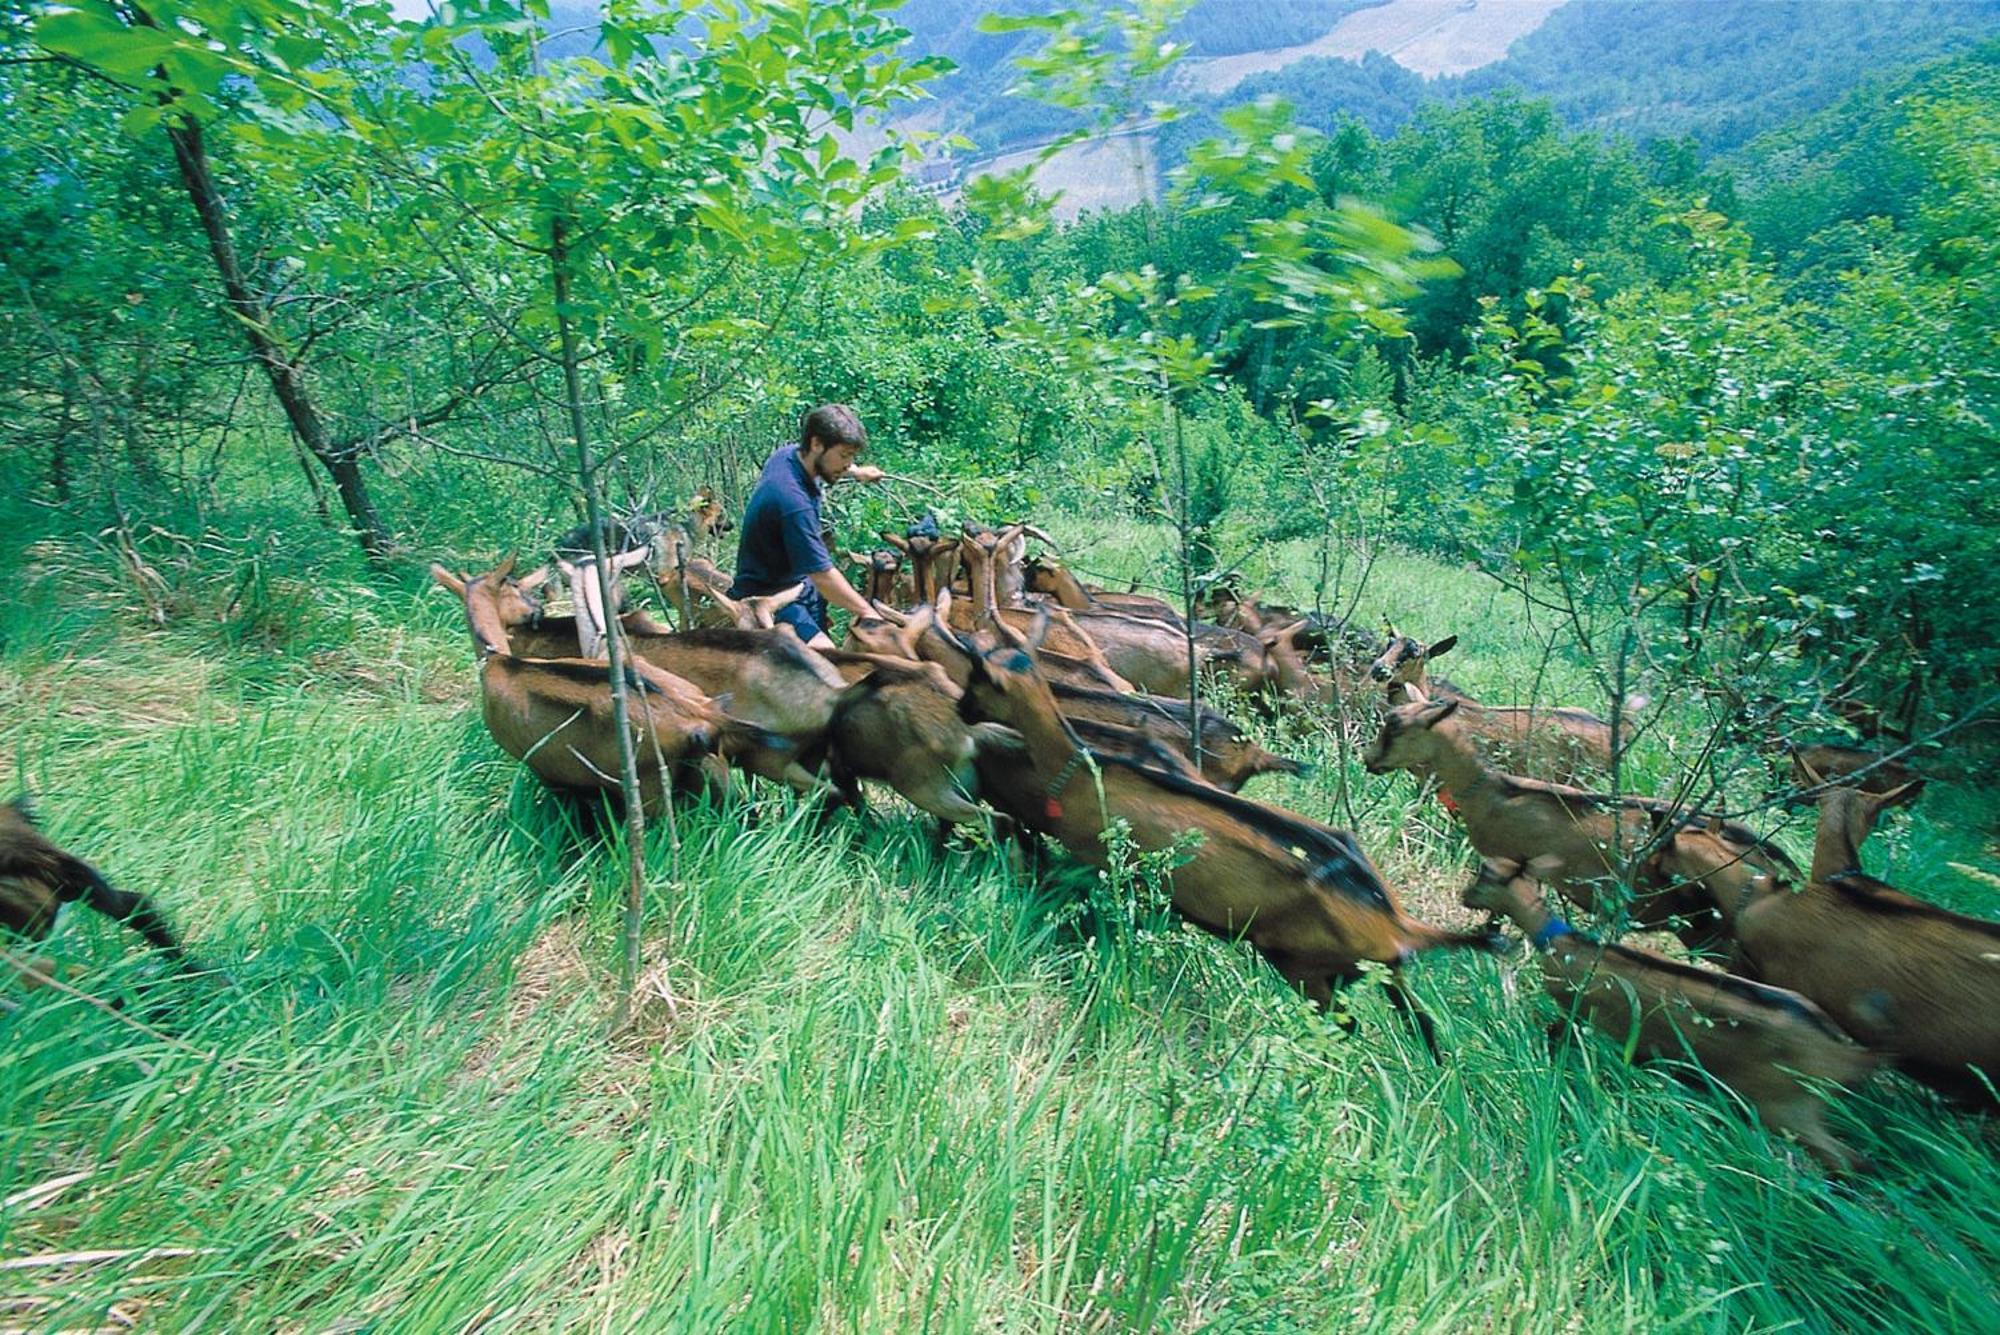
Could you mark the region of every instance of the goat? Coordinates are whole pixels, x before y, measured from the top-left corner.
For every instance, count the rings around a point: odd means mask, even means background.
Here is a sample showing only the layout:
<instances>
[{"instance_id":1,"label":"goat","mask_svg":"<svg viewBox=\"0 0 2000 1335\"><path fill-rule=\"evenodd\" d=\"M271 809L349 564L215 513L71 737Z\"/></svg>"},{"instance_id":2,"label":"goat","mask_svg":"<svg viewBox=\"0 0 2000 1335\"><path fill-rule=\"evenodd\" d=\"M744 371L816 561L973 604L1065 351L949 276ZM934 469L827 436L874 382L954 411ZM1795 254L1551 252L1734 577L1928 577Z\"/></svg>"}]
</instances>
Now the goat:
<instances>
[{"instance_id":1,"label":"goat","mask_svg":"<svg viewBox=\"0 0 2000 1335\"><path fill-rule=\"evenodd\" d=\"M1712 821L1702 813L1677 811L1670 803L1635 795L1612 797L1502 773L1484 759L1456 717L1465 707L1459 699L1419 700L1390 710L1377 737L1363 755L1364 768L1377 775L1401 768L1434 776L1454 802L1474 848L1485 857L1523 862L1539 860L1565 899L1587 910L1596 907L1596 884L1619 877L1623 862L1644 852L1634 870L1634 920L1646 927L1675 926L1683 941L1696 949L1716 944L1726 923L1728 887L1758 874L1777 880L1796 879L1799 870L1781 850L1738 823Z\"/></svg>"},{"instance_id":2,"label":"goat","mask_svg":"<svg viewBox=\"0 0 2000 1335\"><path fill-rule=\"evenodd\" d=\"M1886 794L1916 783L1920 791L1923 780L1908 766L1888 758L1883 752L1822 742L1801 747L1787 745L1786 750L1792 760L1794 777L1802 787L1815 788L1832 781L1850 779L1859 774L1859 781L1841 785L1858 788L1867 793Z\"/></svg>"},{"instance_id":3,"label":"goat","mask_svg":"<svg viewBox=\"0 0 2000 1335\"><path fill-rule=\"evenodd\" d=\"M715 488L705 483L697 489L690 501L688 523L693 537L698 540L718 540L735 527Z\"/></svg>"},{"instance_id":4,"label":"goat","mask_svg":"<svg viewBox=\"0 0 2000 1335\"><path fill-rule=\"evenodd\" d=\"M1428 699L1444 696L1462 702L1461 724L1474 735L1496 765L1527 773L1546 768L1557 782L1572 783L1589 769L1608 770L1613 761L1610 723L1586 711L1570 708L1497 707L1482 705L1448 681L1429 677L1428 664L1454 647L1458 637L1449 636L1428 646L1391 628L1387 646L1369 668L1371 678L1386 685L1391 705L1404 704L1419 696Z\"/></svg>"},{"instance_id":5,"label":"goat","mask_svg":"<svg viewBox=\"0 0 2000 1335\"><path fill-rule=\"evenodd\" d=\"M185 973L199 973L162 914L144 894L116 889L95 867L55 844L38 828L25 795L0 807L0 928L34 943L48 938L62 904L80 902L135 931Z\"/></svg>"},{"instance_id":6,"label":"goat","mask_svg":"<svg viewBox=\"0 0 2000 1335\"><path fill-rule=\"evenodd\" d=\"M1098 653L1111 670L1137 688L1167 697L1189 694L1187 633L1183 623L1109 608L1075 610L1062 609L1058 623L1076 628ZM1265 650L1256 638L1239 631L1199 622L1194 627L1197 665L1215 668L1248 692L1262 688L1265 678ZM961 545L962 558L971 575L975 599L984 599L988 607L1010 609L1012 605L999 588L996 572L1004 568L1004 554L1023 541L1023 533L1040 533L1018 523L1000 531L969 530ZM966 630L977 626L984 610L957 623ZM1060 637L1053 644L1060 652L1077 652ZM1012 616L1013 629L1020 631L1028 617Z\"/></svg>"},{"instance_id":7,"label":"goat","mask_svg":"<svg viewBox=\"0 0 2000 1335\"><path fill-rule=\"evenodd\" d=\"M927 511L922 519L908 526L905 534L882 533L882 538L911 562L913 601L918 604L934 602L941 591L950 588L958 569L959 553L958 544L943 537L934 515Z\"/></svg>"},{"instance_id":8,"label":"goat","mask_svg":"<svg viewBox=\"0 0 2000 1335\"><path fill-rule=\"evenodd\" d=\"M605 551L613 555L652 547L683 527L675 516L660 511L633 515L627 518L607 520L605 526ZM552 546L557 558L580 561L595 556L589 523L576 526L559 537Z\"/></svg>"},{"instance_id":9,"label":"goat","mask_svg":"<svg viewBox=\"0 0 2000 1335\"><path fill-rule=\"evenodd\" d=\"M675 611L676 624L683 631L706 628L724 628L735 624L729 614L712 601L715 594L725 595L734 582L732 576L704 558L690 555L685 530L655 547L654 579L662 597Z\"/></svg>"},{"instance_id":10,"label":"goat","mask_svg":"<svg viewBox=\"0 0 2000 1335\"><path fill-rule=\"evenodd\" d=\"M908 614L877 604L878 617L860 618L850 623L844 646L852 650L904 657L921 657L914 646L924 627L939 619L937 606L919 605ZM1044 648L1035 652L1037 663L1051 680L1097 689L1122 690L1130 686L1100 663ZM955 602L949 591L941 592L938 605L946 608L946 619Z\"/></svg>"},{"instance_id":11,"label":"goat","mask_svg":"<svg viewBox=\"0 0 2000 1335\"><path fill-rule=\"evenodd\" d=\"M1184 624L1183 617L1161 599L1135 593L1119 593L1084 585L1067 567L1049 558L1028 558L1024 564L1025 591L1053 598L1060 606L1073 611L1112 611L1160 620L1177 627Z\"/></svg>"},{"instance_id":12,"label":"goat","mask_svg":"<svg viewBox=\"0 0 2000 1335\"><path fill-rule=\"evenodd\" d=\"M1575 931L1545 910L1536 881L1516 863L1487 860L1462 896L1464 905L1506 915L1538 950L1545 989L1562 1006L1583 1017L1632 1056L1690 1061L1752 1105L1769 1128L1792 1133L1831 1170L1845 1173L1861 1165L1859 1157L1827 1130L1819 1086L1857 1083L1873 1072L1878 1060L1840 1030L1820 1008L1797 992L1674 961L1653 951L1600 942Z\"/></svg>"},{"instance_id":13,"label":"goat","mask_svg":"<svg viewBox=\"0 0 2000 1335\"><path fill-rule=\"evenodd\" d=\"M1400 969L1418 954L1442 948L1496 948L1488 934L1447 932L1409 917L1350 834L1221 791L1211 785L1116 756L1099 755L1095 766L1026 652L1042 625L1022 640L997 627L1002 642L992 650L954 638L969 677L962 706L968 716L1011 725L1026 741L1022 753L996 758L1005 782L987 784L988 797L1022 825L1055 838L1082 861L1102 868L1110 858L1102 836L1114 820L1124 820L1138 849L1150 852L1174 846L1191 832L1201 836L1190 860L1171 874L1172 904L1183 917L1215 935L1246 940L1323 1011L1331 1007L1335 989L1359 977L1364 961L1390 966L1389 995L1436 1053L1433 1025L1406 992Z\"/></svg>"},{"instance_id":14,"label":"goat","mask_svg":"<svg viewBox=\"0 0 2000 1335\"><path fill-rule=\"evenodd\" d=\"M1330 614L1263 602L1259 596L1245 596L1233 584L1216 584L1197 603L1197 612L1204 620L1261 637L1272 628L1304 623L1290 635L1295 646L1305 659L1334 669L1345 678L1359 672L1380 653L1384 643L1375 633Z\"/></svg>"},{"instance_id":15,"label":"goat","mask_svg":"<svg viewBox=\"0 0 2000 1335\"><path fill-rule=\"evenodd\" d=\"M903 657L807 649L806 654L822 660L852 688L867 680L869 687L835 709L829 731L834 769L850 803L858 809L862 802L853 780L868 779L887 783L915 806L947 823L963 824L979 822L983 813L971 798L977 791L974 762L982 747L1019 747L1019 738L1000 725L965 723L957 712L960 690L937 666ZM771 629L771 612L798 597L797 586L783 594L722 602L737 615L740 629Z\"/></svg>"},{"instance_id":16,"label":"goat","mask_svg":"<svg viewBox=\"0 0 2000 1335\"><path fill-rule=\"evenodd\" d=\"M1135 729L1154 737L1181 756L1193 759L1192 714L1187 701L1101 690L1050 681L1059 708L1074 726L1086 720ZM1266 773L1304 774L1310 765L1270 752L1249 738L1232 719L1205 706L1201 710L1201 775L1226 791L1237 792L1251 778Z\"/></svg>"},{"instance_id":17,"label":"goat","mask_svg":"<svg viewBox=\"0 0 2000 1335\"><path fill-rule=\"evenodd\" d=\"M1280 697L1324 708L1336 707L1342 700L1353 701L1360 698L1347 674L1337 672L1331 678L1313 674L1297 640L1309 623L1301 619L1285 623L1265 623L1254 633L1263 650L1266 666L1263 694L1267 700Z\"/></svg>"},{"instance_id":18,"label":"goat","mask_svg":"<svg viewBox=\"0 0 2000 1335\"><path fill-rule=\"evenodd\" d=\"M903 606L909 582L902 578L902 557L895 547L881 547L866 553L847 551L846 556L849 561L862 567L866 574L857 586L864 599L890 606Z\"/></svg>"},{"instance_id":19,"label":"goat","mask_svg":"<svg viewBox=\"0 0 2000 1335\"><path fill-rule=\"evenodd\" d=\"M575 792L618 791L621 761L607 664L570 655L538 657L516 655L507 622L532 620L521 585L510 579L512 558L494 570L468 579L433 564L433 579L460 595L480 659L482 713L489 732L505 752L526 764L550 787ZM629 700L628 716L645 805L652 809L663 797L669 768L714 754L732 755L788 748L786 741L754 723L728 718L723 706L692 683L635 655L625 666ZM546 627L539 633L556 637L556 647L565 648L561 631Z\"/></svg>"},{"instance_id":20,"label":"goat","mask_svg":"<svg viewBox=\"0 0 2000 1335\"><path fill-rule=\"evenodd\" d=\"M1735 961L1740 970L1762 981L1797 990L1828 1011L1842 1027L1908 1075L1960 1102L2000 1105L2000 924L1951 912L1911 897L1859 869L1859 848L1884 810L1914 798L1915 784L1885 795L1836 786L1821 792L1812 876L1796 893L1769 885L1734 917Z\"/></svg>"},{"instance_id":21,"label":"goat","mask_svg":"<svg viewBox=\"0 0 2000 1335\"><path fill-rule=\"evenodd\" d=\"M771 631L779 628L775 613L799 600L808 586L802 582L776 594L748 596L736 600L714 589L704 590L704 596L728 615L733 625L740 629ZM783 628L789 633L796 633L788 622Z\"/></svg>"},{"instance_id":22,"label":"goat","mask_svg":"<svg viewBox=\"0 0 2000 1335\"><path fill-rule=\"evenodd\" d=\"M974 594L970 604L952 598L949 590L940 591L936 604L941 622L971 631L987 621L1005 621L1018 631L1034 621L1037 612L999 604L993 576L997 551L1013 541L1013 528L996 533L990 530L968 534L960 543L961 560ZM1047 650L1066 657L1060 667L1067 670L1075 659L1096 679L1096 684L1124 692L1134 689L1134 683L1113 666L1095 638L1085 633L1067 611L1056 609L1047 633Z\"/></svg>"},{"instance_id":23,"label":"goat","mask_svg":"<svg viewBox=\"0 0 2000 1335\"><path fill-rule=\"evenodd\" d=\"M1025 601L1025 561L1027 538L1032 537L1054 548L1058 545L1045 532L1025 522L1017 522L997 531L975 524L965 524L965 535L984 544L990 539L997 539L987 550L992 559L991 570L998 596L998 605L1004 607L1021 607Z\"/></svg>"},{"instance_id":24,"label":"goat","mask_svg":"<svg viewBox=\"0 0 2000 1335\"><path fill-rule=\"evenodd\" d=\"M1190 708L1185 701L1106 689L1058 655L1039 647L1030 653L1056 694L1059 707L1074 726L1088 722L1136 730L1150 736L1184 758L1194 757ZM1273 754L1248 738L1234 721L1205 706L1201 709L1202 731L1201 775L1229 792L1236 792L1251 778L1264 773L1306 773L1309 765ZM959 659L924 649L927 635L942 641L934 609L920 607L911 615L894 614L895 621L862 619L850 625L849 646L903 658L921 658L949 666Z\"/></svg>"},{"instance_id":25,"label":"goat","mask_svg":"<svg viewBox=\"0 0 2000 1335\"><path fill-rule=\"evenodd\" d=\"M975 765L982 752L1018 750L1024 743L1005 725L967 721L958 711L962 693L936 665L834 650L822 655L849 683L870 682L873 689L834 716L831 732L834 757L845 774L886 783L919 809L948 824L975 824L983 820Z\"/></svg>"}]
</instances>

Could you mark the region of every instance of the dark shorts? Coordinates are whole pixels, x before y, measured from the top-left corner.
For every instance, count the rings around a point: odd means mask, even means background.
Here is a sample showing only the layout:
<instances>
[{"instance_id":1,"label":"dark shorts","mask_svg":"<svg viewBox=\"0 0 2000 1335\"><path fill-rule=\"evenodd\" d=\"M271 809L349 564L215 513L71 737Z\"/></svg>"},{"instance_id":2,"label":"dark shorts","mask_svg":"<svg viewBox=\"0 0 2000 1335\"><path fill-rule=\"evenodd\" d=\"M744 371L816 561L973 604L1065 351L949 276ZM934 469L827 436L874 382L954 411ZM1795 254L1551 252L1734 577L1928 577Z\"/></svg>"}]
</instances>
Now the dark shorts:
<instances>
[{"instance_id":1,"label":"dark shorts","mask_svg":"<svg viewBox=\"0 0 2000 1335\"><path fill-rule=\"evenodd\" d=\"M796 600L773 615L778 623L790 626L802 642L810 643L813 638L826 630L828 610L824 599L815 589L809 589Z\"/></svg>"}]
</instances>

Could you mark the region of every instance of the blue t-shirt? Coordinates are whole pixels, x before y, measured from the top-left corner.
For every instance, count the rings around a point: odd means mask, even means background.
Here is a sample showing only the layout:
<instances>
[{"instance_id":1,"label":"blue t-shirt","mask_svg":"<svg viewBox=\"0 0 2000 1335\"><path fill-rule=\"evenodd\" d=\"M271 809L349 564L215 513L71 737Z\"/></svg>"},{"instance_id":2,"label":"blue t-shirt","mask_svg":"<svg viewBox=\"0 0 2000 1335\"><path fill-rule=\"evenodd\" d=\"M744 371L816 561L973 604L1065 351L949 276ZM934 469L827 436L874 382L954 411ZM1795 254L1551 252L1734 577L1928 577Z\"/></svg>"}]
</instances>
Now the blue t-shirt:
<instances>
[{"instance_id":1,"label":"blue t-shirt","mask_svg":"<svg viewBox=\"0 0 2000 1335\"><path fill-rule=\"evenodd\" d=\"M796 445L783 445L768 458L747 505L741 527L732 597L772 595L798 584L809 575L834 567L822 534L819 484L807 474Z\"/></svg>"}]
</instances>

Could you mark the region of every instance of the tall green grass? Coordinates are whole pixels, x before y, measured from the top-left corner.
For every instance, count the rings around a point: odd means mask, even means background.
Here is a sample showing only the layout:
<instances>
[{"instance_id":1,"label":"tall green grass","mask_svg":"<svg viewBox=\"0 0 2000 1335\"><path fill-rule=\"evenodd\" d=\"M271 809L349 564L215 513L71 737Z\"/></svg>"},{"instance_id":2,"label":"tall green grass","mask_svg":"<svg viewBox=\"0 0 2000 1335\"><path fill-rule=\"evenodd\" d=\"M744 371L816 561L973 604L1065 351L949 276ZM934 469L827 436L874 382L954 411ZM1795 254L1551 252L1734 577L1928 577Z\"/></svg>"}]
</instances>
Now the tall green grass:
<instances>
[{"instance_id":1,"label":"tall green grass","mask_svg":"<svg viewBox=\"0 0 2000 1335\"><path fill-rule=\"evenodd\" d=\"M0 757L29 777L54 834L159 901L233 985L170 979L114 926L73 914L52 943L87 992L127 1002L120 1017L52 991L0 995L0 1327L261 1330L1992 1330L2000 1327L2000 1183L1992 1130L1886 1078L1833 1112L1835 1129L1881 1165L1876 1177L1835 1185L1725 1102L1587 1041L1552 1049L1542 1031L1553 1013L1522 961L1437 957L1411 970L1451 1059L1436 1067L1368 982L1352 992L1353 1037L1314 1015L1243 949L1185 930L1144 886L1071 868L1035 885L977 840L937 854L910 812L882 799L869 821L827 820L774 793L680 813L679 880L654 825L645 999L630 1032L607 1034L620 907L618 848L575 832L566 813L484 737L455 608L409 581L370 589L279 562L262 572L272 633L235 634L197 569L195 610L159 631L118 608L112 579L35 580L0 616ZM1325 728L1289 723L1273 737L1326 763L1261 795L1356 827L1420 912L1449 919L1467 860L1459 836L1406 779L1366 777ZM1995 914L1992 791L1945 784L1870 844L1871 865L1967 910ZM1507 610L1466 574L1395 556L1376 572L1395 616L1461 635L1467 684L1504 683L1530 651ZM42 562L90 558L73 542Z\"/></svg>"}]
</instances>

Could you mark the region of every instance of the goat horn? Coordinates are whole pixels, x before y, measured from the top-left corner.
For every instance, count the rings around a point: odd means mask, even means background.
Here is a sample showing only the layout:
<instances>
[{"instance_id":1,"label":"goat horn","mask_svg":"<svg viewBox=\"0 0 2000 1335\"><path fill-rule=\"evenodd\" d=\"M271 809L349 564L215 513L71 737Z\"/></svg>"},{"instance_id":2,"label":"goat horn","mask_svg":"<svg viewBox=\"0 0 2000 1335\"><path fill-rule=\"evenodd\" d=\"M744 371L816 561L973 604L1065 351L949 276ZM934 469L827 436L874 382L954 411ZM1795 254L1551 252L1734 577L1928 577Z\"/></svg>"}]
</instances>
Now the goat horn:
<instances>
[{"instance_id":1,"label":"goat horn","mask_svg":"<svg viewBox=\"0 0 2000 1335\"><path fill-rule=\"evenodd\" d=\"M1054 539L1038 528L1032 525L1023 524L1019 526L1023 533L1042 542L1059 553L1061 552L1060 546Z\"/></svg>"}]
</instances>

